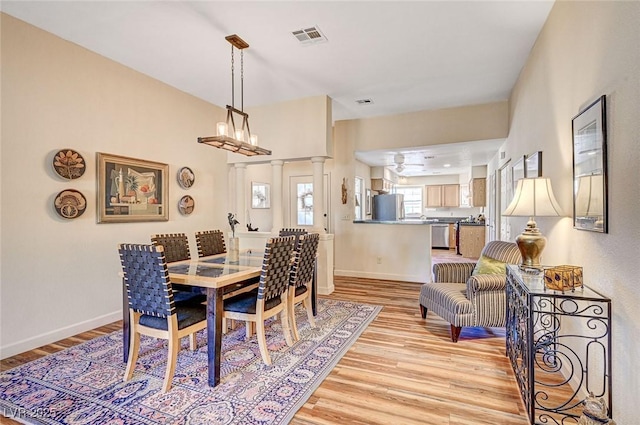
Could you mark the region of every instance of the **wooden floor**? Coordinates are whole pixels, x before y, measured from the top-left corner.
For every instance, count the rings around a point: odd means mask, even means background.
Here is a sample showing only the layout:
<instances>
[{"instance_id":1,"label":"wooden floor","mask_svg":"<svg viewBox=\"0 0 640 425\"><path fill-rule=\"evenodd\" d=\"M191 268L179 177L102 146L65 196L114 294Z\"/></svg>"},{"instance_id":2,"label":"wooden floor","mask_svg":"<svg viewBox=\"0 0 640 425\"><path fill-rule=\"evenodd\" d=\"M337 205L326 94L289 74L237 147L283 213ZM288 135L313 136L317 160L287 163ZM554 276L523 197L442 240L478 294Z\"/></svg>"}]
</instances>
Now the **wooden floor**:
<instances>
[{"instance_id":1,"label":"wooden floor","mask_svg":"<svg viewBox=\"0 0 640 425\"><path fill-rule=\"evenodd\" d=\"M505 355L504 329L463 328L458 344L451 343L449 335L449 324L430 312L426 320L420 317L418 302L420 284L414 283L335 277L335 291L328 298L349 300L384 306L377 318L373 321L308 401L297 413L291 423L299 425L324 424L382 424L405 425L415 424L454 425L524 425L528 423L509 363ZM5 370L120 328L120 322L98 329L0 361L0 369ZM434 262L460 257L446 252L434 251ZM2 424L18 424L3 417Z\"/></svg>"}]
</instances>

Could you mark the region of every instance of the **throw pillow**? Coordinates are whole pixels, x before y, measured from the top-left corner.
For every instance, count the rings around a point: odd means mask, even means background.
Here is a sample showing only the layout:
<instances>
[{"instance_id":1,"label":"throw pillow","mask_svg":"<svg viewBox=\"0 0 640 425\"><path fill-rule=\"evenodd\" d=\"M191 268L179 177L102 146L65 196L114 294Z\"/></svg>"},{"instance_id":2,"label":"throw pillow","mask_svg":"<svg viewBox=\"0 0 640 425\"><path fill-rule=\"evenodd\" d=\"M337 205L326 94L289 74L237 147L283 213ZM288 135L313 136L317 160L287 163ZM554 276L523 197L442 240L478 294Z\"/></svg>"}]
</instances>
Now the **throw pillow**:
<instances>
[{"instance_id":1,"label":"throw pillow","mask_svg":"<svg viewBox=\"0 0 640 425\"><path fill-rule=\"evenodd\" d=\"M481 255L471 275L486 274L506 274L506 264L503 262L484 255Z\"/></svg>"}]
</instances>

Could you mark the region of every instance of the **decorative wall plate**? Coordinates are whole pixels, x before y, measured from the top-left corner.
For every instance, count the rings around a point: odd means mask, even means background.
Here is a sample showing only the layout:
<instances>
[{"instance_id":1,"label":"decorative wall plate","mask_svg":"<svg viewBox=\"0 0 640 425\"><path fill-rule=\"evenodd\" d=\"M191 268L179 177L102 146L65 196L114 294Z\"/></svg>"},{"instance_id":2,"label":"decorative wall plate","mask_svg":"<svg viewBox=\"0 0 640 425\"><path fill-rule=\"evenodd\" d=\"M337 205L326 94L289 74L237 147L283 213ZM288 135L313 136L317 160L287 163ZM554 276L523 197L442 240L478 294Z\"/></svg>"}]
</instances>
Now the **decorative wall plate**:
<instances>
[{"instance_id":1,"label":"decorative wall plate","mask_svg":"<svg viewBox=\"0 0 640 425\"><path fill-rule=\"evenodd\" d=\"M63 149L56 153L53 159L53 168L56 173L63 178L71 180L72 179L76 179L82 176L87 168L83 157L78 152L71 149Z\"/></svg>"},{"instance_id":2,"label":"decorative wall plate","mask_svg":"<svg viewBox=\"0 0 640 425\"><path fill-rule=\"evenodd\" d=\"M190 188L194 184L195 180L195 176L192 170L188 167L182 167L178 172L178 182L181 187L185 189Z\"/></svg>"},{"instance_id":3,"label":"decorative wall plate","mask_svg":"<svg viewBox=\"0 0 640 425\"><path fill-rule=\"evenodd\" d=\"M62 217L66 219L73 219L82 215L86 209L86 199L82 193L73 189L67 189L57 194L54 202L54 206L57 213Z\"/></svg>"},{"instance_id":4,"label":"decorative wall plate","mask_svg":"<svg viewBox=\"0 0 640 425\"><path fill-rule=\"evenodd\" d=\"M184 215L190 215L193 211L195 206L195 202L193 198L188 195L184 195L180 200L178 204L178 208L180 212Z\"/></svg>"}]
</instances>

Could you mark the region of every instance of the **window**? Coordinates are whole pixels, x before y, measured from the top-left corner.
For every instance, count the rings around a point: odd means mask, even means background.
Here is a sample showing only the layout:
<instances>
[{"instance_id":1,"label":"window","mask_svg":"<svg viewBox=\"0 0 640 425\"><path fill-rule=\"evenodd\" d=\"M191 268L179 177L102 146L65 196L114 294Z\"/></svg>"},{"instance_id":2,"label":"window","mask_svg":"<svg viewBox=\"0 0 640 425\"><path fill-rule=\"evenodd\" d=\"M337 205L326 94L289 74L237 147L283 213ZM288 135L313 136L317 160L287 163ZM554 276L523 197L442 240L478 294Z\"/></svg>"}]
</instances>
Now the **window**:
<instances>
[{"instance_id":1,"label":"window","mask_svg":"<svg viewBox=\"0 0 640 425\"><path fill-rule=\"evenodd\" d=\"M423 206L423 190L422 186L396 186L395 193L402 194L404 195L404 203L405 217L408 218L412 217L417 218L423 215L422 204Z\"/></svg>"},{"instance_id":2,"label":"window","mask_svg":"<svg viewBox=\"0 0 640 425\"><path fill-rule=\"evenodd\" d=\"M355 181L355 209L354 214L355 220L360 220L364 217L362 213L364 204L362 201L363 197L362 195L364 190L364 182L362 178L356 176Z\"/></svg>"}]
</instances>

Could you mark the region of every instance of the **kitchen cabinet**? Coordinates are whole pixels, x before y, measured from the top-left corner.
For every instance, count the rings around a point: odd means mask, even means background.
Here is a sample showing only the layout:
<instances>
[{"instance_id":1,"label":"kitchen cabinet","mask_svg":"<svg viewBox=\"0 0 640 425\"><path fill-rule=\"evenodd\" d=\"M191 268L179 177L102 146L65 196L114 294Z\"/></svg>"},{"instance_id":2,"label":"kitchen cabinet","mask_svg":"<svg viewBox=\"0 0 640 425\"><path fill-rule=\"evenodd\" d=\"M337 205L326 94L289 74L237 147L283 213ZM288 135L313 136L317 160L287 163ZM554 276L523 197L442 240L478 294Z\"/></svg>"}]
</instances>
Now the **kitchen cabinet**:
<instances>
[{"instance_id":1,"label":"kitchen cabinet","mask_svg":"<svg viewBox=\"0 0 640 425\"><path fill-rule=\"evenodd\" d=\"M473 178L470 183L469 186L471 205L473 207L486 207L486 178Z\"/></svg>"},{"instance_id":2,"label":"kitchen cabinet","mask_svg":"<svg viewBox=\"0 0 640 425\"><path fill-rule=\"evenodd\" d=\"M459 245L461 255L466 258L479 258L482 250L485 244L485 225L465 225L461 223L460 225L459 238L460 238Z\"/></svg>"},{"instance_id":3,"label":"kitchen cabinet","mask_svg":"<svg viewBox=\"0 0 640 425\"><path fill-rule=\"evenodd\" d=\"M448 207L459 207L460 188L458 184L448 184L446 185L426 185L426 201L425 205L427 208Z\"/></svg>"},{"instance_id":4,"label":"kitchen cabinet","mask_svg":"<svg viewBox=\"0 0 640 425\"><path fill-rule=\"evenodd\" d=\"M451 249L455 249L456 247L456 235L455 226L452 222L449 225L449 248Z\"/></svg>"},{"instance_id":5,"label":"kitchen cabinet","mask_svg":"<svg viewBox=\"0 0 640 425\"><path fill-rule=\"evenodd\" d=\"M371 189L383 194L389 193L392 191L393 187L393 182L387 179L381 178L372 178L371 181Z\"/></svg>"}]
</instances>

